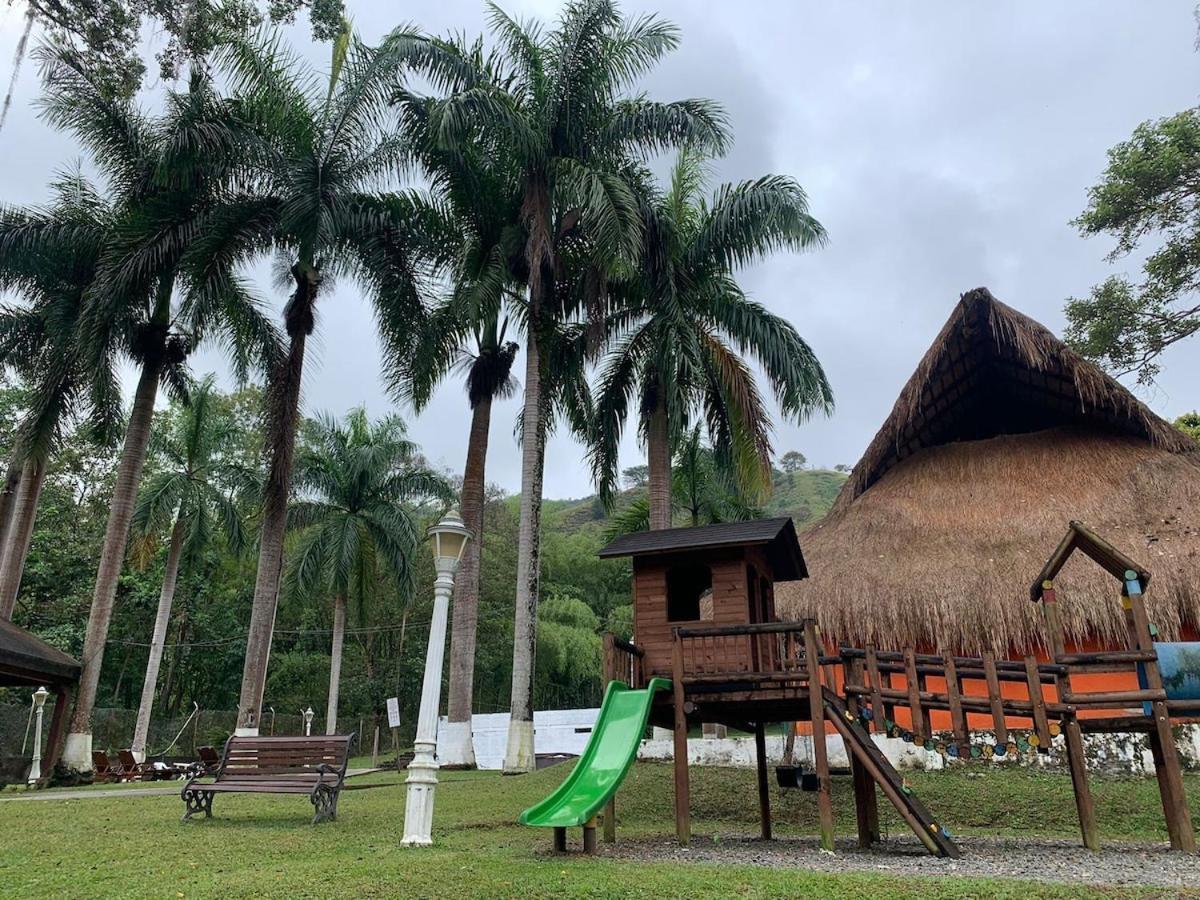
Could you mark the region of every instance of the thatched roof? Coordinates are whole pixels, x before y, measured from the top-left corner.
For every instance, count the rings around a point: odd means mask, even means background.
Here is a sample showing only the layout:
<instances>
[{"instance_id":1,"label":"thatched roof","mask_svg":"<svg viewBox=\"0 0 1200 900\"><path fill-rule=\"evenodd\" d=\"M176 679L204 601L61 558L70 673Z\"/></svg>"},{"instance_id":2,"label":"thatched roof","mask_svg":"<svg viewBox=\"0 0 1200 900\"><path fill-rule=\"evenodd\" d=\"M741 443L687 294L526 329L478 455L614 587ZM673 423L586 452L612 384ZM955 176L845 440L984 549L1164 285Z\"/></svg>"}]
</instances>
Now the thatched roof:
<instances>
[{"instance_id":1,"label":"thatched roof","mask_svg":"<svg viewBox=\"0 0 1200 900\"><path fill-rule=\"evenodd\" d=\"M1165 637L1200 622L1200 447L1144 406L1120 384L1070 350L1048 330L979 289L964 295L848 480L829 515L799 538L812 576L807 582L778 586L777 599L782 614L818 616L827 637L894 647L913 643L972 651L988 647L1000 652L1041 642L1040 609L1028 601L1028 585L1076 518L1151 570L1155 580L1146 597L1152 619ZM1072 559L1056 582L1068 635L1115 640L1124 627L1112 577L1084 559Z\"/></svg>"}]
</instances>

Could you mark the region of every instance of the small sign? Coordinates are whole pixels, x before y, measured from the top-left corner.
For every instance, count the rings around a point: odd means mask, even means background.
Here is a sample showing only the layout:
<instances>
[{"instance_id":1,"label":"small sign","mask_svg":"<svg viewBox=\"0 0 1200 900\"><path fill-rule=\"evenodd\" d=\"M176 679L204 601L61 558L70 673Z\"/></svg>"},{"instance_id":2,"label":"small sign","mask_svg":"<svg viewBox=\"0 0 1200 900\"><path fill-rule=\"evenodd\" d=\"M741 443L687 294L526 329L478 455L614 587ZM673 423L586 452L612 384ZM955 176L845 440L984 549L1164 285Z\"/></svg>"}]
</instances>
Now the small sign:
<instances>
[{"instance_id":1,"label":"small sign","mask_svg":"<svg viewBox=\"0 0 1200 900\"><path fill-rule=\"evenodd\" d=\"M400 726L400 714L398 697L391 697L386 700L389 727L395 728Z\"/></svg>"}]
</instances>

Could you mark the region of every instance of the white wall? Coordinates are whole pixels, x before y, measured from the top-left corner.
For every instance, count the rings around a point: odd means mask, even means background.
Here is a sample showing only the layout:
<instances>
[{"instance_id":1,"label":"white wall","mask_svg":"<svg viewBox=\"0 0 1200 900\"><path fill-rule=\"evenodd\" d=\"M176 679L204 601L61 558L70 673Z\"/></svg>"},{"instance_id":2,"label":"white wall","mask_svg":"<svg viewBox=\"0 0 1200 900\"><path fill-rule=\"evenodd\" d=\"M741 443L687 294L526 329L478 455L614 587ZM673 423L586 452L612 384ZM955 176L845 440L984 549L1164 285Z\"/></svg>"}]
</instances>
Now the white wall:
<instances>
[{"instance_id":1,"label":"white wall","mask_svg":"<svg viewBox=\"0 0 1200 900\"><path fill-rule=\"evenodd\" d=\"M598 708L588 709L534 711L534 745L536 754L582 754L590 737L599 712ZM471 724L476 764L479 769L501 769L506 748L509 713L473 714ZM443 716L439 721L439 757L441 753L442 727L447 720Z\"/></svg>"}]
</instances>

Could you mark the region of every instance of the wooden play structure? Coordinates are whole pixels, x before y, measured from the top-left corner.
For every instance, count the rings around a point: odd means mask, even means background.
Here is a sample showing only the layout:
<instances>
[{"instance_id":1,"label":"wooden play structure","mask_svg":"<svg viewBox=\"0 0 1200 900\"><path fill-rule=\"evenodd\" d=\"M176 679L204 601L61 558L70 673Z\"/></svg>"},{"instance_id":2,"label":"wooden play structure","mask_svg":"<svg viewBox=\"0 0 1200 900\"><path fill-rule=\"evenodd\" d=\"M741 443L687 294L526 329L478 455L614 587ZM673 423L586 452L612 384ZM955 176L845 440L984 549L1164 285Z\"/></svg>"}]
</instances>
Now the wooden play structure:
<instances>
[{"instance_id":1,"label":"wooden play structure","mask_svg":"<svg viewBox=\"0 0 1200 900\"><path fill-rule=\"evenodd\" d=\"M601 552L602 557L632 557L635 643L605 638L605 678L639 690L656 678L669 680L670 690L648 692L649 722L674 731L676 832L681 843L690 839L687 731L711 721L755 735L762 837L771 837L770 795L764 733L769 723L807 722L811 725L822 846L832 850L834 837L830 771L824 735L833 730L843 739L851 766L860 845L879 841L877 786L931 853L957 858L959 849L943 824L923 805L871 736L877 731L965 760L1048 750L1060 734L1072 779L1084 845L1098 850L1099 844L1082 738L1088 732L1141 733L1148 735L1172 849L1194 852L1196 848L1172 726L1200 713L1200 645L1158 645L1142 599L1151 573L1076 521L1033 583L1031 596L1044 612L1046 658L1002 659L920 651L916 648L833 647L824 642L814 621L777 621L774 583L808 577L791 519L767 520L637 533L618 538ZM1078 550L1117 580L1126 629L1126 646L1094 652L1067 652L1054 583L1055 576ZM1128 690L1087 690L1089 676L1128 673ZM939 738L929 723L931 711L949 713L950 732ZM603 821L606 840L614 838L615 814L610 794ZM972 738L978 728L991 732L985 739Z\"/></svg>"}]
</instances>

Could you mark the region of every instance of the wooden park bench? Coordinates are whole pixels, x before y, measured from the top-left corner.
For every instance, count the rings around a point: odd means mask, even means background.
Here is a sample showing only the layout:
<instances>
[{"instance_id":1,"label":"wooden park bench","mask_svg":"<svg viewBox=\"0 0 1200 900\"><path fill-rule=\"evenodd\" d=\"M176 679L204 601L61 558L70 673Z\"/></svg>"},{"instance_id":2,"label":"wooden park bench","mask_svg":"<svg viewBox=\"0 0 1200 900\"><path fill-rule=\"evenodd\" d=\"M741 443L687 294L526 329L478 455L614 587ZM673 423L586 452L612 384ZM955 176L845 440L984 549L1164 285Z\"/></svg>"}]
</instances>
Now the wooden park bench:
<instances>
[{"instance_id":1,"label":"wooden park bench","mask_svg":"<svg viewBox=\"0 0 1200 900\"><path fill-rule=\"evenodd\" d=\"M183 821L202 811L210 818L213 796L220 792L307 794L315 809L313 823L336 818L338 796L343 787L352 742L355 734L335 736L230 737L212 782L202 781L203 776L191 778L180 793L187 807Z\"/></svg>"}]
</instances>

